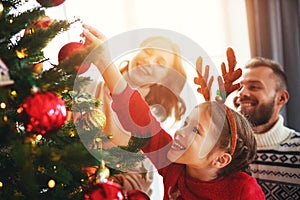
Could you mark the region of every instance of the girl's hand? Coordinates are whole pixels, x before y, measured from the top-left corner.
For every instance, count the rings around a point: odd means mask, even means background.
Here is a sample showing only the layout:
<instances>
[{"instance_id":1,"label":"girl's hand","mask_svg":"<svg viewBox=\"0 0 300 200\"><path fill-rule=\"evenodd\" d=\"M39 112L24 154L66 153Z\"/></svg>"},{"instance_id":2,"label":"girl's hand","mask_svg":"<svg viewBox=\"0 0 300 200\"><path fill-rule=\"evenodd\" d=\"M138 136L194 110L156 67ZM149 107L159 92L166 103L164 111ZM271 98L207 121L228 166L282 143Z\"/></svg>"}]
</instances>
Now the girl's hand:
<instances>
[{"instance_id":1,"label":"girl's hand","mask_svg":"<svg viewBox=\"0 0 300 200\"><path fill-rule=\"evenodd\" d=\"M100 72L107 86L112 94L118 94L124 91L127 85L127 83L121 74L119 70L113 63L110 55L108 46L106 40L106 38L101 32L94 28L88 25L84 24L83 26L84 30L83 31L83 35L86 39L86 44L91 45L92 45L93 49L89 55L89 58L95 65Z\"/></svg>"},{"instance_id":2,"label":"girl's hand","mask_svg":"<svg viewBox=\"0 0 300 200\"><path fill-rule=\"evenodd\" d=\"M87 47L93 49L90 54L89 58L97 67L101 74L102 74L111 63L111 59L105 36L99 31L93 27L85 24L83 26L84 29L82 34L85 38L85 43Z\"/></svg>"},{"instance_id":3,"label":"girl's hand","mask_svg":"<svg viewBox=\"0 0 300 200\"><path fill-rule=\"evenodd\" d=\"M98 43L100 44L107 40L105 36L99 31L93 27L86 24L83 24L83 29L84 27L83 34L84 35L86 40L85 39L85 44L88 45L96 43Z\"/></svg>"}]
</instances>

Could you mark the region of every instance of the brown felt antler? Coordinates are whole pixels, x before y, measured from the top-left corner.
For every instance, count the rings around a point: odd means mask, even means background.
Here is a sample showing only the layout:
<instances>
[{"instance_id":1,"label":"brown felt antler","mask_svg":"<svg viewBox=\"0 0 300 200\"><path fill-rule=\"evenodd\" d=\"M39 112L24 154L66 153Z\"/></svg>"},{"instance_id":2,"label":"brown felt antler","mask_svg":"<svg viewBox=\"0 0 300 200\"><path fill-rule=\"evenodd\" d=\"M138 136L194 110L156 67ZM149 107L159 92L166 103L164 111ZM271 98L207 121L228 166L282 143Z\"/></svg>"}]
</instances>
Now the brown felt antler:
<instances>
[{"instance_id":1,"label":"brown felt antler","mask_svg":"<svg viewBox=\"0 0 300 200\"><path fill-rule=\"evenodd\" d=\"M236 59L234 52L232 48L227 48L226 55L227 55L228 67L228 73L226 70L226 66L224 62L223 61L221 65L223 81L221 77L218 77L219 89L221 91L219 91L222 98L222 101L225 102L227 96L233 92L234 91L240 88L240 83L237 83L233 84L234 82L240 78L242 74L242 70L239 68L235 70L236 64L237 64ZM225 96L224 94L225 91Z\"/></svg>"},{"instance_id":2,"label":"brown felt antler","mask_svg":"<svg viewBox=\"0 0 300 200\"><path fill-rule=\"evenodd\" d=\"M198 92L203 95L203 96L206 102L210 100L211 90L212 83L214 79L212 75L208 81L209 71L209 66L207 65L206 64L205 69L204 76L202 76L202 57L199 57L196 62L196 71L198 75L199 76L194 78L194 83L200 86L201 87L197 88L197 92Z\"/></svg>"},{"instance_id":3,"label":"brown felt antler","mask_svg":"<svg viewBox=\"0 0 300 200\"><path fill-rule=\"evenodd\" d=\"M242 70L239 68L235 70L236 64L237 64L236 59L234 52L232 48L227 48L226 55L227 55L228 67L228 73L226 70L226 66L224 62L221 65L223 81L221 77L218 77L219 89L220 94L224 94L225 91L225 95L221 95L222 98L220 98L223 103L224 103L228 95L232 93L234 91L240 88L240 83L235 83L234 85L234 82L240 78L242 74ZM226 106L226 113L231 131L231 144L230 153L232 156L234 152L236 147L237 135L237 129L235 120L232 112L230 108Z\"/></svg>"},{"instance_id":4,"label":"brown felt antler","mask_svg":"<svg viewBox=\"0 0 300 200\"><path fill-rule=\"evenodd\" d=\"M219 90L219 94L217 94L216 99L219 103L223 103L225 107L226 111L226 115L228 120L231 132L231 143L230 154L233 155L236 147L237 136L237 132L236 123L232 112L230 108L225 105L224 103L228 95L234 91L240 88L240 83L233 83L239 79L242 74L242 70L239 68L235 70L236 64L237 64L236 59L234 52L232 48L228 48L226 52L228 64L228 73L226 70L226 66L224 62L221 64L222 74L222 78L220 75L218 78ZM200 94L202 94L205 100L208 101L210 100L210 92L213 80L212 76L208 81L209 71L209 66L206 66L204 76L202 76L202 59L203 58L199 57L196 62L196 66L198 77L194 77L194 83L200 86L197 90Z\"/></svg>"}]
</instances>

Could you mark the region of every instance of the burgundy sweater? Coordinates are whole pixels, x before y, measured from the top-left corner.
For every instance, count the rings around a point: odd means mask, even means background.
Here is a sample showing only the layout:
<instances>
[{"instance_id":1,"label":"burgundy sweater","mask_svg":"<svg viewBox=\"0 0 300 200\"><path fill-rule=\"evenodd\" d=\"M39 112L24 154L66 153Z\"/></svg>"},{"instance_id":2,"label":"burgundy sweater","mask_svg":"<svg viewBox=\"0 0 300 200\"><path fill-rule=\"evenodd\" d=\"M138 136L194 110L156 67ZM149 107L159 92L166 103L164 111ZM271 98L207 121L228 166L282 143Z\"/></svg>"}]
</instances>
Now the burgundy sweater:
<instances>
[{"instance_id":1,"label":"burgundy sweater","mask_svg":"<svg viewBox=\"0 0 300 200\"><path fill-rule=\"evenodd\" d=\"M137 137L151 137L150 142L142 149L145 153L152 161L163 178L164 184L164 200L172 199L199 200L205 199L222 200L258 200L265 199L263 192L260 186L257 184L256 179L243 172L237 172L225 177L218 178L217 180L211 181L201 181L194 178L185 173L185 165L172 163L167 158L167 153L171 144L172 139L171 136L162 129L159 122L152 116L148 105L138 91L134 90L128 85L126 89L122 94L112 95L113 100L112 105L113 110L117 113L118 118L125 130L129 131Z\"/></svg>"}]
</instances>

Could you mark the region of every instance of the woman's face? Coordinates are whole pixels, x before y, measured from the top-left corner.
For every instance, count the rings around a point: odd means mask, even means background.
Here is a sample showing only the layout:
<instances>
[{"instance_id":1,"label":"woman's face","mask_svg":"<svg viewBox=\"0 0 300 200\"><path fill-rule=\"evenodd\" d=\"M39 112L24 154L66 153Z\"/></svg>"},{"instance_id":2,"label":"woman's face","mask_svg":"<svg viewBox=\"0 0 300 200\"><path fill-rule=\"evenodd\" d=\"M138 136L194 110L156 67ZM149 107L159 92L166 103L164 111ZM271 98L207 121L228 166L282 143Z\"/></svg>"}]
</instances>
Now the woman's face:
<instances>
[{"instance_id":1,"label":"woman's face","mask_svg":"<svg viewBox=\"0 0 300 200\"><path fill-rule=\"evenodd\" d=\"M129 65L128 74L130 80L132 84L139 86L146 85L144 84L160 83L165 82L164 79L168 78L167 75L169 70L173 68L174 62L175 57L173 53L160 49L149 46L141 50L131 61ZM172 48L170 46L166 48ZM164 44L164 49L166 49L165 46Z\"/></svg>"},{"instance_id":2,"label":"woman's face","mask_svg":"<svg viewBox=\"0 0 300 200\"><path fill-rule=\"evenodd\" d=\"M211 113L210 109L200 108L202 107L196 107L186 119L184 123L183 127L176 131L172 145L168 153L168 159L173 162L191 165L198 165L204 162L210 162L206 158L209 153L213 148L218 140L220 133L211 119Z\"/></svg>"}]
</instances>

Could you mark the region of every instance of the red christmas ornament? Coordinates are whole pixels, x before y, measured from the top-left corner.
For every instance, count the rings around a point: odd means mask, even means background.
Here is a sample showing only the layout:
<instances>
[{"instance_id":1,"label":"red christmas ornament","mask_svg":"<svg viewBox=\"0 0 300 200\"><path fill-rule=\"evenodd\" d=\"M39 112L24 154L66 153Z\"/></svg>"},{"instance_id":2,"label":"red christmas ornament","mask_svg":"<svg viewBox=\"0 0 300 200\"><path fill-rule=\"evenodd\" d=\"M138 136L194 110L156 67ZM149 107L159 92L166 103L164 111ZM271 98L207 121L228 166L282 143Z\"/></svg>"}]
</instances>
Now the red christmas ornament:
<instances>
[{"instance_id":1,"label":"red christmas ornament","mask_svg":"<svg viewBox=\"0 0 300 200\"><path fill-rule=\"evenodd\" d=\"M40 19L34 22L33 22L32 26L34 27L32 28L44 28L42 29L48 28L48 27L53 21L53 19L49 18L51 17L45 16Z\"/></svg>"},{"instance_id":2,"label":"red christmas ornament","mask_svg":"<svg viewBox=\"0 0 300 200\"><path fill-rule=\"evenodd\" d=\"M103 182L92 185L84 196L84 200L100 200L98 199L105 200L150 200L150 198L144 192L137 190L132 190L124 194L120 185L116 183L109 181L105 181L107 182Z\"/></svg>"},{"instance_id":3,"label":"red christmas ornament","mask_svg":"<svg viewBox=\"0 0 300 200\"><path fill-rule=\"evenodd\" d=\"M65 0L36 0L41 6L46 7L52 7L57 6L65 2Z\"/></svg>"},{"instance_id":4,"label":"red christmas ornament","mask_svg":"<svg viewBox=\"0 0 300 200\"><path fill-rule=\"evenodd\" d=\"M58 54L58 61L61 62L67 59L80 52L85 50L86 49L86 45L82 43L78 42L71 42L66 44L65 44L60 50ZM76 66L76 71L80 74L84 73L85 72L89 69L89 65L82 65L80 66Z\"/></svg>"},{"instance_id":5,"label":"red christmas ornament","mask_svg":"<svg viewBox=\"0 0 300 200\"><path fill-rule=\"evenodd\" d=\"M84 196L84 200L100 200L98 199L105 200L125 200L125 197L121 187L119 184L109 181L106 182L98 183L91 186L87 192Z\"/></svg>"},{"instance_id":6,"label":"red christmas ornament","mask_svg":"<svg viewBox=\"0 0 300 200\"><path fill-rule=\"evenodd\" d=\"M50 17L46 16L43 17L38 20L33 22L29 27L25 29L24 35L29 35L35 32L35 30L40 29L44 29L48 28L53 21Z\"/></svg>"},{"instance_id":7,"label":"red christmas ornament","mask_svg":"<svg viewBox=\"0 0 300 200\"><path fill-rule=\"evenodd\" d=\"M20 113L24 117L24 121L26 128L26 132L33 132L37 133L44 134L57 130L63 126L67 118L67 112L66 107L64 101L51 92L47 92L43 93L39 92L36 92L25 99L21 106Z\"/></svg>"}]
</instances>

